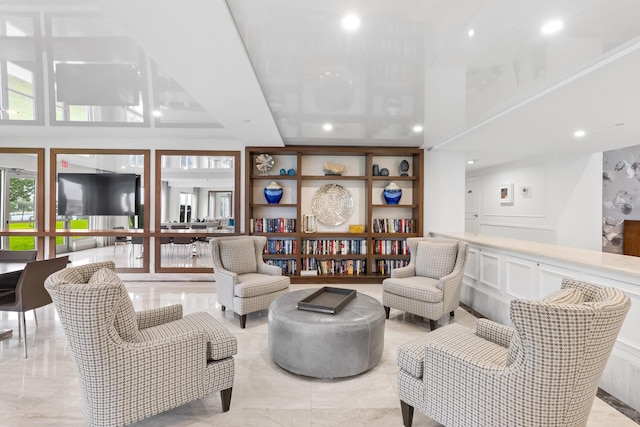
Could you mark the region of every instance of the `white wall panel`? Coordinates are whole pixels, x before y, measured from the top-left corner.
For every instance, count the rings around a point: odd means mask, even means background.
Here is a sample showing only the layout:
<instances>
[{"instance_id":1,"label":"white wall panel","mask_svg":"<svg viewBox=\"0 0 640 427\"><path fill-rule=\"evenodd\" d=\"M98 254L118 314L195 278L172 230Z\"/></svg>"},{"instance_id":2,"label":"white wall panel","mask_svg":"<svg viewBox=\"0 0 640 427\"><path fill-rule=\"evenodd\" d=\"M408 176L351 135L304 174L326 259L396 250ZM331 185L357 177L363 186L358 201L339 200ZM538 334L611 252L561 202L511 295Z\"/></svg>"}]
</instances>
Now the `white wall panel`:
<instances>
[{"instance_id":1,"label":"white wall panel","mask_svg":"<svg viewBox=\"0 0 640 427\"><path fill-rule=\"evenodd\" d=\"M519 258L509 257L507 256L505 260L505 272L506 276L505 281L507 294L512 297L524 299L533 299L537 298L538 290L536 279L536 270L537 266L535 262Z\"/></svg>"},{"instance_id":2,"label":"white wall panel","mask_svg":"<svg viewBox=\"0 0 640 427\"><path fill-rule=\"evenodd\" d=\"M538 267L539 297L543 297L561 289L561 283L563 278L582 279L583 274L578 271L541 263Z\"/></svg>"},{"instance_id":3,"label":"white wall panel","mask_svg":"<svg viewBox=\"0 0 640 427\"><path fill-rule=\"evenodd\" d=\"M500 290L500 282L499 278L500 270L500 259L498 254L485 251L480 251L480 283L495 289Z\"/></svg>"}]
</instances>

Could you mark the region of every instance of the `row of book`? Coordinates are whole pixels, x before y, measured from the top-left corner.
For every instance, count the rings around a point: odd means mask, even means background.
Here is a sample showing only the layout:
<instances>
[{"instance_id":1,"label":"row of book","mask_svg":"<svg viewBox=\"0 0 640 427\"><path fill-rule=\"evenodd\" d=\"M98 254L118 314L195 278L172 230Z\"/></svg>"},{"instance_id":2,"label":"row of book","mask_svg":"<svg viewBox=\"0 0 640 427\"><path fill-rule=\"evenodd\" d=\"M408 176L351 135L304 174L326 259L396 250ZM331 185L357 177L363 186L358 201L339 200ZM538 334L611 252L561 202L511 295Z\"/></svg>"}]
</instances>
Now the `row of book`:
<instances>
[{"instance_id":1,"label":"row of book","mask_svg":"<svg viewBox=\"0 0 640 427\"><path fill-rule=\"evenodd\" d=\"M270 259L265 261L266 263L271 265L275 265L281 268L283 274L288 275L295 275L297 271L296 260L291 259L283 260Z\"/></svg>"},{"instance_id":2,"label":"row of book","mask_svg":"<svg viewBox=\"0 0 640 427\"><path fill-rule=\"evenodd\" d=\"M296 231L296 219L292 218L252 218L250 222L250 232L263 233L292 233Z\"/></svg>"},{"instance_id":3,"label":"row of book","mask_svg":"<svg viewBox=\"0 0 640 427\"><path fill-rule=\"evenodd\" d=\"M351 275L366 274L366 262L364 259L344 260L340 260L305 258L302 262L304 270L317 270L319 274L325 275L338 274Z\"/></svg>"},{"instance_id":4,"label":"row of book","mask_svg":"<svg viewBox=\"0 0 640 427\"><path fill-rule=\"evenodd\" d=\"M321 239L317 240L302 240L302 254L311 255L336 255L365 254L367 253L367 243L366 239Z\"/></svg>"},{"instance_id":5,"label":"row of book","mask_svg":"<svg viewBox=\"0 0 640 427\"><path fill-rule=\"evenodd\" d=\"M416 230L416 223L414 219L383 218L372 219L372 229L374 233L414 233Z\"/></svg>"},{"instance_id":6,"label":"row of book","mask_svg":"<svg viewBox=\"0 0 640 427\"><path fill-rule=\"evenodd\" d=\"M297 254L297 241L294 239L279 239L271 240L267 240L264 252L266 254Z\"/></svg>"},{"instance_id":7,"label":"row of book","mask_svg":"<svg viewBox=\"0 0 640 427\"><path fill-rule=\"evenodd\" d=\"M400 240L375 240L373 244L373 248L374 254L389 255L409 255L409 247L405 239Z\"/></svg>"},{"instance_id":8,"label":"row of book","mask_svg":"<svg viewBox=\"0 0 640 427\"><path fill-rule=\"evenodd\" d=\"M377 260L374 264L374 272L382 274L389 275L393 269L403 267L409 264L409 260Z\"/></svg>"}]
</instances>

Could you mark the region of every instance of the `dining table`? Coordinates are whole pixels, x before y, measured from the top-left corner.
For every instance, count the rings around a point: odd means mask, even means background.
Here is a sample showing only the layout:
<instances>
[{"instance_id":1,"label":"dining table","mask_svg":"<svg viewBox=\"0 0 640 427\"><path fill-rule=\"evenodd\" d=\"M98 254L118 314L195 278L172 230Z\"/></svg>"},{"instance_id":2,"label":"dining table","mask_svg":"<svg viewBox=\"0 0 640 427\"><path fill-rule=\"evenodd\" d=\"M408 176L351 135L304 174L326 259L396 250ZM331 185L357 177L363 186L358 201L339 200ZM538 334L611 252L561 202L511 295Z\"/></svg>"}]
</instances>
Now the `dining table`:
<instances>
[{"instance_id":1,"label":"dining table","mask_svg":"<svg viewBox=\"0 0 640 427\"><path fill-rule=\"evenodd\" d=\"M27 262L20 262L13 261L9 262L0 262L0 282L4 280L12 281L11 276L15 276L15 281L19 280L19 276L22 272L26 266ZM0 340L10 337L13 333L12 329L0 329ZM9 295L14 292L14 290L8 289L4 289L0 288L0 298L6 295Z\"/></svg>"}]
</instances>

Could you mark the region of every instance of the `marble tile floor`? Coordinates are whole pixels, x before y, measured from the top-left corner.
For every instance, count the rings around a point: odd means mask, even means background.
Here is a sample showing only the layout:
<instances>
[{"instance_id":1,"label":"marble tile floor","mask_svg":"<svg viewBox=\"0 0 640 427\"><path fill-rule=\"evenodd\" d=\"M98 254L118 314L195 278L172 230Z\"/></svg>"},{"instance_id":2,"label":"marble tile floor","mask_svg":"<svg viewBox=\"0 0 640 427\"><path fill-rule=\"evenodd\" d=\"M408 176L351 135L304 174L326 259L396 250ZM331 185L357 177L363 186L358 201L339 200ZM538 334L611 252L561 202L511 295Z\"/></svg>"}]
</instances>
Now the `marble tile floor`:
<instances>
[{"instance_id":1,"label":"marble tile floor","mask_svg":"<svg viewBox=\"0 0 640 427\"><path fill-rule=\"evenodd\" d=\"M139 422L136 426L207 426L211 425L236 426L351 426L402 427L402 422L396 390L396 350L399 345L429 331L429 322L395 310L391 311L391 319L386 322L384 354L379 365L366 373L346 379L326 380L303 377L286 372L271 361L267 349L267 311L249 315L246 329L240 329L238 319L231 311L222 312L216 300L215 285L210 282L169 282L127 281L126 286L137 310L179 303L183 304L185 314L198 311L207 311L224 324L237 337L239 350L235 359L236 373L230 412L222 413L218 393ZM31 314L27 314L29 359L25 359L17 335L17 315L13 313L0 313L0 329L13 328L15 335L0 342L0 372L2 396L0 400L0 426L84 426L81 395L74 364L61 326L52 304L38 310L38 327ZM635 422L596 397L588 423L588 427L635 426ZM381 300L380 285L345 286ZM456 311L455 322L473 328L475 317L461 308ZM439 426L436 422L417 412L414 416L414 427ZM292 291L311 286L292 285Z\"/></svg>"}]
</instances>

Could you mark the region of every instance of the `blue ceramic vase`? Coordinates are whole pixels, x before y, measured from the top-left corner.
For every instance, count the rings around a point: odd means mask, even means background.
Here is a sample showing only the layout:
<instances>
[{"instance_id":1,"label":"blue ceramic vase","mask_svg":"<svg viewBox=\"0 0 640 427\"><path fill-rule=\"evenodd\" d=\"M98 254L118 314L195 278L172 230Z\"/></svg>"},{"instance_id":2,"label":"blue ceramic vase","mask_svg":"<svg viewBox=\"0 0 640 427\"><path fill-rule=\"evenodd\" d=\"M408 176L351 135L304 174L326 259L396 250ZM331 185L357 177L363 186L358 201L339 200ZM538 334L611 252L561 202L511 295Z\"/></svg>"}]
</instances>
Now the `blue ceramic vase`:
<instances>
[{"instance_id":1,"label":"blue ceramic vase","mask_svg":"<svg viewBox=\"0 0 640 427\"><path fill-rule=\"evenodd\" d=\"M392 205L397 205L402 197L402 189L394 183L391 183L383 189L383 196L387 204Z\"/></svg>"},{"instance_id":2,"label":"blue ceramic vase","mask_svg":"<svg viewBox=\"0 0 640 427\"><path fill-rule=\"evenodd\" d=\"M269 185L264 188L264 194L268 204L278 204L283 196L283 190L281 186L275 182L271 182Z\"/></svg>"}]
</instances>

